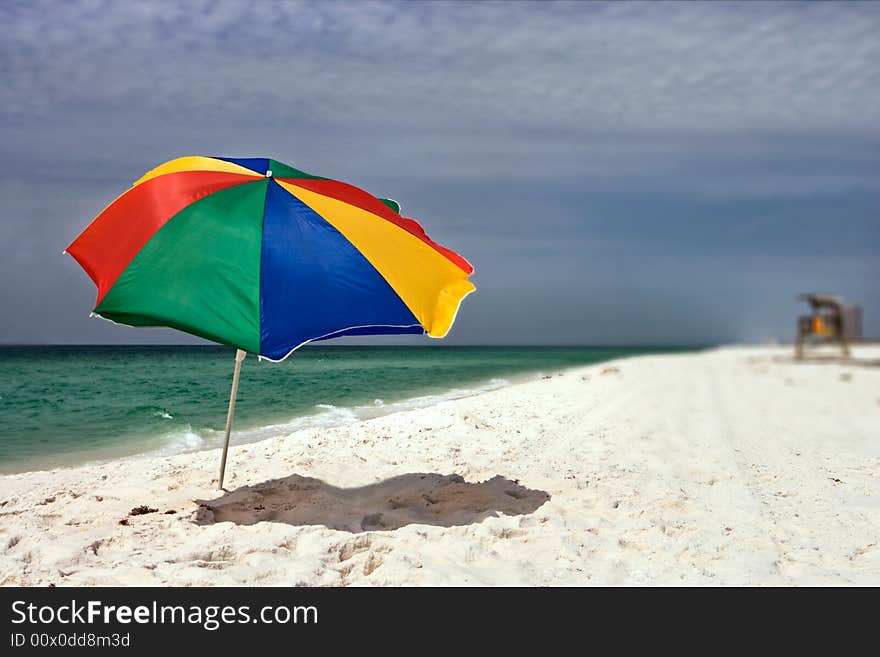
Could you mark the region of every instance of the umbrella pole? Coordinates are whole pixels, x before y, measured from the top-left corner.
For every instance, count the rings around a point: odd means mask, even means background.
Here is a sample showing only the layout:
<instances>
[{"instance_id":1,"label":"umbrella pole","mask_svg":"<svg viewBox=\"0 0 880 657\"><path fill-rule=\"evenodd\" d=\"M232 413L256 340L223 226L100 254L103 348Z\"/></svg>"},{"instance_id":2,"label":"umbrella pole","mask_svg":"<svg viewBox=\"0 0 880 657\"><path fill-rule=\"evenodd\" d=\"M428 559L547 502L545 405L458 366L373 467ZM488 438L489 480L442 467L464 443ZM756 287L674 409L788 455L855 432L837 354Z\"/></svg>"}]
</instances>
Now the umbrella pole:
<instances>
[{"instance_id":1,"label":"umbrella pole","mask_svg":"<svg viewBox=\"0 0 880 657\"><path fill-rule=\"evenodd\" d=\"M234 412L241 365L242 362L246 356L246 351L237 348L235 359L235 364L231 391L225 430L225 437L221 461L218 489L223 489L224 477L232 423Z\"/></svg>"}]
</instances>

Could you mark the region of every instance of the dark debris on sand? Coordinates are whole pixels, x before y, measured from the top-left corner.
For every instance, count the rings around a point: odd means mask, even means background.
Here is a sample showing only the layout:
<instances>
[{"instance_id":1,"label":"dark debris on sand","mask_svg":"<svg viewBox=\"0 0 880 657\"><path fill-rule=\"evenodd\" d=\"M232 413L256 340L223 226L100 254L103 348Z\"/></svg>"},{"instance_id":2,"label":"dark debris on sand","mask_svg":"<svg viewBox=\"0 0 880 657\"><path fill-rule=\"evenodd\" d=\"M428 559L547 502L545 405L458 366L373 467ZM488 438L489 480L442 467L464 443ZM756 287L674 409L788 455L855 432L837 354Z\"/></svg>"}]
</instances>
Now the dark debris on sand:
<instances>
[{"instance_id":1,"label":"dark debris on sand","mask_svg":"<svg viewBox=\"0 0 880 657\"><path fill-rule=\"evenodd\" d=\"M129 513L129 516L135 516L158 512L158 508L153 508L145 505L141 505L133 508Z\"/></svg>"}]
</instances>

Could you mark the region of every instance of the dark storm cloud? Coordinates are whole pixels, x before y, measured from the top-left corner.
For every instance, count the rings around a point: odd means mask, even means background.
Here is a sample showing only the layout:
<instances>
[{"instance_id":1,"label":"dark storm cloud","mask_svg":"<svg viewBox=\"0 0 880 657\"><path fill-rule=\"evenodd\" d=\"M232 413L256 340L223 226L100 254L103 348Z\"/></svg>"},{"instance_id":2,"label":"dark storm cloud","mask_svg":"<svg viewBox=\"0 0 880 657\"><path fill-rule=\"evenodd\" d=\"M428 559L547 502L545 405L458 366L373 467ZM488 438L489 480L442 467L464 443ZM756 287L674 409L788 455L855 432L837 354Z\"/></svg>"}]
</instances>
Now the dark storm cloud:
<instances>
[{"instance_id":1,"label":"dark storm cloud","mask_svg":"<svg viewBox=\"0 0 880 657\"><path fill-rule=\"evenodd\" d=\"M880 334L880 257L880 178L880 6L875 4L405 3L194 3L33 2L0 4L0 192L4 321L0 341L178 341L179 333L129 329L86 318L95 292L83 272L60 252L94 215L148 167L185 154L267 155L401 199L408 214L423 220L433 237L464 253L477 267L478 294L467 300L451 339L461 342L594 342L717 341L790 335L797 291L817 288L837 291L866 305L866 329Z\"/></svg>"}]
</instances>

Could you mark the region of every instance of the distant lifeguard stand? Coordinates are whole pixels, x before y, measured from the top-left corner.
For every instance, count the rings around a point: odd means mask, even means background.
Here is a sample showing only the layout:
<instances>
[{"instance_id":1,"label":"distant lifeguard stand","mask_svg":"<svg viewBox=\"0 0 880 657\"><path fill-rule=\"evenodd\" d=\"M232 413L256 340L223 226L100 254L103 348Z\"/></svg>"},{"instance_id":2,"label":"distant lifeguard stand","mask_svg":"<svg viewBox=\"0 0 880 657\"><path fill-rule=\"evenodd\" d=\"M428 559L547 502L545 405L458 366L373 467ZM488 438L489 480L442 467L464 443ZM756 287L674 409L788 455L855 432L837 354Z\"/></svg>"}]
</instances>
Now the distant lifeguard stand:
<instances>
[{"instance_id":1,"label":"distant lifeguard stand","mask_svg":"<svg viewBox=\"0 0 880 657\"><path fill-rule=\"evenodd\" d=\"M795 346L795 358L802 358L805 343L817 344L837 343L841 346L844 357L850 357L849 345L853 342L861 339L861 307L857 305L845 304L841 298L833 295L811 293L799 295L799 300L805 301L811 305L811 314L807 316L800 316L797 321L797 336Z\"/></svg>"}]
</instances>

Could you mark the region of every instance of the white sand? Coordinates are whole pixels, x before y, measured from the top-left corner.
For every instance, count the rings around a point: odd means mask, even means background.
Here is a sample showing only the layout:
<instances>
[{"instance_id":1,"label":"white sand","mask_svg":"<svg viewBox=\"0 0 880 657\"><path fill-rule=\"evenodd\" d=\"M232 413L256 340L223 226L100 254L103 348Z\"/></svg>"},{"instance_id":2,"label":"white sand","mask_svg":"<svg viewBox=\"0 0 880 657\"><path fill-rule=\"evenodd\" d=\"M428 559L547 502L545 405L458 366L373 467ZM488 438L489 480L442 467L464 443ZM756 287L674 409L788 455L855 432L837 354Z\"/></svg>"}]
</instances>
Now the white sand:
<instances>
[{"instance_id":1,"label":"white sand","mask_svg":"<svg viewBox=\"0 0 880 657\"><path fill-rule=\"evenodd\" d=\"M0 585L324 585L837 584L880 584L880 367L790 363L788 349L731 348L700 354L631 358L343 427L305 431L231 449L229 495L222 499L211 483L219 466L217 450L164 458L128 458L114 463L0 477ZM159 510L117 523L141 503ZM880 347L861 347L858 356L880 359ZM493 481L475 486L437 474L458 474L468 482Z\"/></svg>"}]
</instances>

